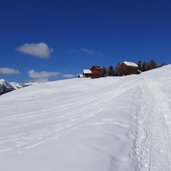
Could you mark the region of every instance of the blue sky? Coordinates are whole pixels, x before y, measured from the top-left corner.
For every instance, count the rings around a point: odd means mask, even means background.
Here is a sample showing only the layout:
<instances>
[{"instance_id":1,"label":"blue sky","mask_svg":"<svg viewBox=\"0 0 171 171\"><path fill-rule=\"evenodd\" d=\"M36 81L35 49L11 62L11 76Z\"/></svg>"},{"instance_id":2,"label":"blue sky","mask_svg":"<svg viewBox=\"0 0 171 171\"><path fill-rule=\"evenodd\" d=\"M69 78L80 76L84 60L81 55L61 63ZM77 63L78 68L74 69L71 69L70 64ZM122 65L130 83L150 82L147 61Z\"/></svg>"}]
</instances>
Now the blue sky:
<instances>
[{"instance_id":1,"label":"blue sky","mask_svg":"<svg viewBox=\"0 0 171 171\"><path fill-rule=\"evenodd\" d=\"M171 3L165 0L159 1L154 0L142 1L120 0L116 1L76 0L58 0L54 1L50 0L46 1L33 0L25 1L7 1L1 2L0 9L0 77L12 81L24 82L31 81L40 81L53 80L72 77L81 72L85 68L89 68L93 65L102 65L107 67L111 65L115 66L119 62L126 60L131 61L155 59L159 63L163 62L167 63L171 63Z\"/></svg>"}]
</instances>

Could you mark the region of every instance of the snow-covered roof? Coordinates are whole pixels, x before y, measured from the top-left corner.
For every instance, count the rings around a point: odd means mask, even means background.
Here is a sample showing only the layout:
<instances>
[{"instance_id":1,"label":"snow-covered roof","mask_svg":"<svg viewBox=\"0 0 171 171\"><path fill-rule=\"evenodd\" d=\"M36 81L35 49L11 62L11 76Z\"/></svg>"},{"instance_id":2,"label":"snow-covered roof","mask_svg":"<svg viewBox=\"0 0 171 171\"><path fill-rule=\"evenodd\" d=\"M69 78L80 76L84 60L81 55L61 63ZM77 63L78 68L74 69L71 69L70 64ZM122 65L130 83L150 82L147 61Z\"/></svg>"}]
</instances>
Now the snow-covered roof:
<instances>
[{"instance_id":1,"label":"snow-covered roof","mask_svg":"<svg viewBox=\"0 0 171 171\"><path fill-rule=\"evenodd\" d=\"M136 63L132 62L124 61L124 64L128 65L126 66L138 67L138 65Z\"/></svg>"},{"instance_id":2,"label":"snow-covered roof","mask_svg":"<svg viewBox=\"0 0 171 171\"><path fill-rule=\"evenodd\" d=\"M92 71L88 69L84 69L83 72L85 74L91 74L92 72Z\"/></svg>"}]
</instances>

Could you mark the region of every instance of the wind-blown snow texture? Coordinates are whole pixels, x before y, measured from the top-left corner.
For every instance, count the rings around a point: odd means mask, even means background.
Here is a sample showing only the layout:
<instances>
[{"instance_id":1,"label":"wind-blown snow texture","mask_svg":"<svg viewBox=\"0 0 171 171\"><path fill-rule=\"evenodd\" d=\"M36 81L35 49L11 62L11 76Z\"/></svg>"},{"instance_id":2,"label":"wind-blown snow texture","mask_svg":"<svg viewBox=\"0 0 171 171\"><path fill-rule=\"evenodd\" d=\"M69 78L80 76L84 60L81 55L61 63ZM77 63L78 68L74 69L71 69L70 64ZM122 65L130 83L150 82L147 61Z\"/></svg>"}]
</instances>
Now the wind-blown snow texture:
<instances>
[{"instance_id":1,"label":"wind-blown snow texture","mask_svg":"<svg viewBox=\"0 0 171 171\"><path fill-rule=\"evenodd\" d=\"M138 75L122 77L115 77L95 79L73 79L46 83L24 88L11 92L0 97L0 170L5 171L115 171L134 171L166 171L171 170L171 110L171 66L169 65L164 67Z\"/></svg>"}]
</instances>

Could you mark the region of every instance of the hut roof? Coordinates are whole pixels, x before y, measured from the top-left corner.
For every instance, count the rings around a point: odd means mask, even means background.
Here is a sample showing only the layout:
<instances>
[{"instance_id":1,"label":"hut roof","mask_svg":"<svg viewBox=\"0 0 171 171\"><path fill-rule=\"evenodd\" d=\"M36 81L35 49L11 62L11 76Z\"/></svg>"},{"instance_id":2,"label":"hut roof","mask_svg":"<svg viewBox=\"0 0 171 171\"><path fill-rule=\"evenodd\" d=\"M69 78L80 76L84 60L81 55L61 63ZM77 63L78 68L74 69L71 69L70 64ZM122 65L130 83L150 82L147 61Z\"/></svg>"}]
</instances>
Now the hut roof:
<instances>
[{"instance_id":1,"label":"hut roof","mask_svg":"<svg viewBox=\"0 0 171 171\"><path fill-rule=\"evenodd\" d=\"M138 65L136 63L132 62L124 61L124 64L128 65L126 66L138 67Z\"/></svg>"},{"instance_id":2,"label":"hut roof","mask_svg":"<svg viewBox=\"0 0 171 171\"><path fill-rule=\"evenodd\" d=\"M100 69L104 69L106 67L94 65L91 69L96 68Z\"/></svg>"},{"instance_id":3,"label":"hut roof","mask_svg":"<svg viewBox=\"0 0 171 171\"><path fill-rule=\"evenodd\" d=\"M84 69L83 72L85 74L91 74L92 72L92 71L88 69Z\"/></svg>"}]
</instances>

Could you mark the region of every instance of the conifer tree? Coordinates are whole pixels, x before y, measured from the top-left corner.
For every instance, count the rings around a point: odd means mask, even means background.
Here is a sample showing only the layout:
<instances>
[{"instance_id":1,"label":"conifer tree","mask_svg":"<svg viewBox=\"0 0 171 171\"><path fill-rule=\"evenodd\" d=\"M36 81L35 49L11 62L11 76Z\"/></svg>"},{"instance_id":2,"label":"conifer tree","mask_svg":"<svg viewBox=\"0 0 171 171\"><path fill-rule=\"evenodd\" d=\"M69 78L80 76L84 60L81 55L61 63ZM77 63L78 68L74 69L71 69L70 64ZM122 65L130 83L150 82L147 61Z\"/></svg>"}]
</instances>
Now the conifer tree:
<instances>
[{"instance_id":1,"label":"conifer tree","mask_svg":"<svg viewBox=\"0 0 171 171\"><path fill-rule=\"evenodd\" d=\"M155 60L151 59L149 63L148 64L148 68L149 70L157 68L157 62L156 64Z\"/></svg>"},{"instance_id":2,"label":"conifer tree","mask_svg":"<svg viewBox=\"0 0 171 171\"><path fill-rule=\"evenodd\" d=\"M138 67L140 71L143 71L143 64L141 60L140 59L137 63Z\"/></svg>"},{"instance_id":3,"label":"conifer tree","mask_svg":"<svg viewBox=\"0 0 171 171\"><path fill-rule=\"evenodd\" d=\"M148 66L147 62L144 61L142 65L142 71L147 71L148 70Z\"/></svg>"},{"instance_id":4,"label":"conifer tree","mask_svg":"<svg viewBox=\"0 0 171 171\"><path fill-rule=\"evenodd\" d=\"M110 66L108 69L108 76L114 76L114 71L113 66Z\"/></svg>"}]
</instances>

